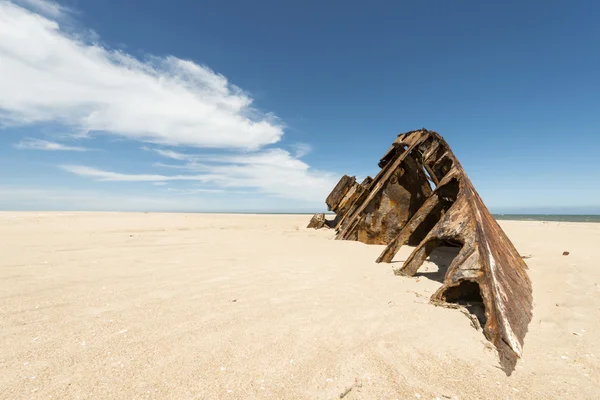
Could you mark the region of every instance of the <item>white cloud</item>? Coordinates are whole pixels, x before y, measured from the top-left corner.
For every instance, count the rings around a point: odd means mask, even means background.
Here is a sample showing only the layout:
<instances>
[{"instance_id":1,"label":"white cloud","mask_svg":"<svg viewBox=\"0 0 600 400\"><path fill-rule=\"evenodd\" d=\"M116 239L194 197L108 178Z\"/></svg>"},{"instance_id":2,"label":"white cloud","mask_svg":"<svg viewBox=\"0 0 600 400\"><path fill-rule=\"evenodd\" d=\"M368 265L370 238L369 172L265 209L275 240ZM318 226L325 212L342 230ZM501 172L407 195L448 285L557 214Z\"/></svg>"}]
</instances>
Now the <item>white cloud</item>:
<instances>
[{"instance_id":1,"label":"white cloud","mask_svg":"<svg viewBox=\"0 0 600 400\"><path fill-rule=\"evenodd\" d=\"M282 149L274 148L257 152L238 154L225 154L208 156L196 155L186 155L186 163L179 165L168 165L172 168L179 168L194 172L206 172L206 175L195 175L204 177L203 182L210 183L221 187L238 188L242 187L258 189L262 193L288 198L301 199L307 201L322 202L333 187L339 178L333 174L311 169L310 166ZM171 154L161 154L165 156L174 156Z\"/></svg>"},{"instance_id":2,"label":"white cloud","mask_svg":"<svg viewBox=\"0 0 600 400\"><path fill-rule=\"evenodd\" d=\"M321 204L339 177L329 173L313 170L305 163L295 158L287 151L280 149L270 149L265 151L243 154L231 154L216 156L210 156L189 155L186 163L178 165L165 165L172 168L187 170L189 174L168 175L152 174L126 174L102 170L80 165L66 165L61 167L67 171L82 176L102 181L144 181L148 182L171 181L196 181L218 189L247 188L253 189L268 195L317 203ZM163 153L167 157L174 155L169 153ZM200 159L202 163L195 161Z\"/></svg>"},{"instance_id":3,"label":"white cloud","mask_svg":"<svg viewBox=\"0 0 600 400\"><path fill-rule=\"evenodd\" d=\"M200 156L195 159L197 160L207 162L250 165L266 165L275 166L281 168L305 170L308 170L308 165L302 161L294 157L287 151L277 148L273 148L260 152L241 154L210 156Z\"/></svg>"},{"instance_id":4,"label":"white cloud","mask_svg":"<svg viewBox=\"0 0 600 400\"><path fill-rule=\"evenodd\" d=\"M0 1L0 114L0 123L7 125L23 125L53 121L69 126L76 132L101 131L141 141L178 146L255 149L279 141L283 134L283 126L276 118L253 109L251 97L228 82L226 78L206 67L171 56L143 61L123 52L107 49L97 44L86 43L62 30L58 22L47 17L57 17L61 6L36 0L27 0L30 6L40 11L45 6L45 17L6 1Z\"/></svg>"},{"instance_id":5,"label":"white cloud","mask_svg":"<svg viewBox=\"0 0 600 400\"><path fill-rule=\"evenodd\" d=\"M161 149L157 148L143 147L142 149L149 151L152 151L164 157L182 161L184 160L188 160L194 156L170 150Z\"/></svg>"},{"instance_id":6,"label":"white cloud","mask_svg":"<svg viewBox=\"0 0 600 400\"><path fill-rule=\"evenodd\" d=\"M202 176L184 175L169 176L152 174L126 174L102 170L86 166L78 165L63 165L60 167L64 170L80 176L93 178L100 181L138 182L156 182L174 180L203 180Z\"/></svg>"},{"instance_id":7,"label":"white cloud","mask_svg":"<svg viewBox=\"0 0 600 400\"><path fill-rule=\"evenodd\" d=\"M51 18L57 19L62 17L66 14L70 12L70 9L50 0L17 0L16 2L36 12Z\"/></svg>"},{"instance_id":8,"label":"white cloud","mask_svg":"<svg viewBox=\"0 0 600 400\"><path fill-rule=\"evenodd\" d=\"M270 114L257 111L250 96L207 67L171 56L141 60L123 52L108 49L83 38L90 37L86 32L68 33L59 22L67 10L55 3L45 3L41 0L22 0L28 9L0 0L0 126L20 126L53 122L70 128L73 134L84 136L89 132L98 131L145 143L144 150L171 161L167 163L154 162L153 166L163 168L162 173L126 173L81 164L80 159L65 162L60 168L78 176L105 182L149 182L147 188L176 197L211 193L218 194L245 193L242 203L250 202L257 192L266 203L271 200L285 204L321 204L337 180L337 176L311 168L299 159L312 150L308 144L300 143L291 146L292 151L263 147L279 141L284 133L283 124ZM15 147L26 149L82 151L86 148L37 139L29 139L18 143ZM213 148L210 154L198 154L199 148ZM164 188L170 181L179 181L176 188ZM227 203L214 203L220 208Z\"/></svg>"},{"instance_id":9,"label":"white cloud","mask_svg":"<svg viewBox=\"0 0 600 400\"><path fill-rule=\"evenodd\" d=\"M184 189L168 188L167 191L170 192L180 194L185 194L189 195L205 193L225 193L225 190L221 189L217 189L199 188Z\"/></svg>"},{"instance_id":10,"label":"white cloud","mask_svg":"<svg viewBox=\"0 0 600 400\"><path fill-rule=\"evenodd\" d=\"M312 151L312 147L310 144L304 143L297 143L293 145L292 146L292 147L295 152L295 157L297 158L301 158L303 157Z\"/></svg>"},{"instance_id":11,"label":"white cloud","mask_svg":"<svg viewBox=\"0 0 600 400\"><path fill-rule=\"evenodd\" d=\"M19 149L30 150L60 151L87 151L90 150L84 147L74 146L70 146L55 142L37 139L26 139L15 144L15 147Z\"/></svg>"},{"instance_id":12,"label":"white cloud","mask_svg":"<svg viewBox=\"0 0 600 400\"><path fill-rule=\"evenodd\" d=\"M175 164L169 164L158 162L156 162L151 165L155 167L174 169L185 170L195 170L199 169L194 166L190 166L190 164L181 164L183 165Z\"/></svg>"}]
</instances>

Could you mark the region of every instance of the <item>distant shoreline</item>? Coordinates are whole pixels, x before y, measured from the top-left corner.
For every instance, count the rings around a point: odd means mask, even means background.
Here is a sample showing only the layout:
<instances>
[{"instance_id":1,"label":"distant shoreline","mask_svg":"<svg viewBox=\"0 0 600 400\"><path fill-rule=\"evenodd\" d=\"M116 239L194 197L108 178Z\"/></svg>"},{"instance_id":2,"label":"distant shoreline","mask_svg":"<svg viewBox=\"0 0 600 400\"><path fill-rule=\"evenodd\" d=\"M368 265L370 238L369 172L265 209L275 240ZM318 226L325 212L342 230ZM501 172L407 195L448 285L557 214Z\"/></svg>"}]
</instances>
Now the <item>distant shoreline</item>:
<instances>
[{"instance_id":1,"label":"distant shoreline","mask_svg":"<svg viewBox=\"0 0 600 400\"><path fill-rule=\"evenodd\" d=\"M257 211L162 211L137 211L125 210L121 211L109 210L104 211L96 210L92 211L74 210L32 210L28 211L22 210L0 210L0 213L96 213L146 213L159 214L163 213L172 214L207 214L211 215L218 214L249 215L301 215L312 216L315 212L279 212ZM493 217L497 220L524 221L572 222L600 223L600 215L596 214L502 214L492 213ZM335 214L327 212L326 215L331 217Z\"/></svg>"},{"instance_id":2,"label":"distant shoreline","mask_svg":"<svg viewBox=\"0 0 600 400\"><path fill-rule=\"evenodd\" d=\"M492 214L496 220L530 221L544 221L567 222L591 222L600 223L600 215L572 215L550 214Z\"/></svg>"},{"instance_id":3,"label":"distant shoreline","mask_svg":"<svg viewBox=\"0 0 600 400\"><path fill-rule=\"evenodd\" d=\"M493 217L497 220L526 221L540 221L563 222L587 222L600 223L600 215L596 215L592 214L588 215L570 214L500 214L492 213ZM296 213L290 212L204 212L207 214L245 214L268 215L312 215L315 213L301 212ZM329 216L333 216L336 214L330 213L324 213Z\"/></svg>"},{"instance_id":4,"label":"distant shoreline","mask_svg":"<svg viewBox=\"0 0 600 400\"><path fill-rule=\"evenodd\" d=\"M570 214L498 214L492 213L493 217L497 220L526 221L538 221L561 222L585 222L600 223L600 215L596 215L592 214L588 215ZM207 214L244 214L267 215L312 215L315 213L301 212L293 213L295 212L201 212ZM324 213L329 216L333 216L336 214L330 213Z\"/></svg>"}]
</instances>

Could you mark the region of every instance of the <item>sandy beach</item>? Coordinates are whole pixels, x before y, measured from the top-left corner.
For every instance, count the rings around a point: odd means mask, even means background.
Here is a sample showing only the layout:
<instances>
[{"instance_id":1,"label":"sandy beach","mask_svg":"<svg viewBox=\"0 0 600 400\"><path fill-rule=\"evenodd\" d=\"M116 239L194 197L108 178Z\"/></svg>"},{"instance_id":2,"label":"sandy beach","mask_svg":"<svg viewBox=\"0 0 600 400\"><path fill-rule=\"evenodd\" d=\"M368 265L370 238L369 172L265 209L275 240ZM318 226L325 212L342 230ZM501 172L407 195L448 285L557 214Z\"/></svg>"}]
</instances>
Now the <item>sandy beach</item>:
<instances>
[{"instance_id":1,"label":"sandy beach","mask_svg":"<svg viewBox=\"0 0 600 400\"><path fill-rule=\"evenodd\" d=\"M534 309L521 360L510 378L499 368L497 353L461 311L432 306L427 300L439 285L436 264L427 261L416 278L393 276L392 265L374 263L383 247L333 240L334 231L305 229L310 215L237 215L113 213L22 213L0 212L0 399L264 399L597 399L600 392L600 255L600 224L526 221L500 221L503 227L529 266L529 275L533 283ZM394 260L401 263L412 249L405 247Z\"/></svg>"}]
</instances>

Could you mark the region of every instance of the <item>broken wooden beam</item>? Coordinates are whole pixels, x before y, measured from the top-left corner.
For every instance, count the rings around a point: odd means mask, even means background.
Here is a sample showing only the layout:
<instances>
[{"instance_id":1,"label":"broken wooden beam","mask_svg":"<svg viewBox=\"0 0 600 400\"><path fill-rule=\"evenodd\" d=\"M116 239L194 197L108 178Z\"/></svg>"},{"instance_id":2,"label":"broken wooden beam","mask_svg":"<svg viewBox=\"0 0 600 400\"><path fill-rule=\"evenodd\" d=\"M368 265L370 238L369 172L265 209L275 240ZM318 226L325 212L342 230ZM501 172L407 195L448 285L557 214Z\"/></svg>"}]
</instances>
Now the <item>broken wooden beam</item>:
<instances>
[{"instance_id":1,"label":"broken wooden beam","mask_svg":"<svg viewBox=\"0 0 600 400\"><path fill-rule=\"evenodd\" d=\"M344 176L327 198L327 205L336 215L335 220L327 221L323 215L315 216L309 225L316 228L327 226L337 230L337 239L356 240L369 244L383 244L387 245L376 262L390 262L403 245L417 246L404 263L393 272L398 275L413 276L436 248L444 244L461 247L448 267L442 285L430 299L436 304L443 302L480 306L485 309L479 316L486 338L495 345L503 368L508 375L512 372L521 353L525 335L532 316L532 293L531 284L526 272L527 266L506 235L489 212L445 140L436 132L422 129L399 135L379 163L381 170L374 178L368 178L359 185L354 177Z\"/></svg>"},{"instance_id":2,"label":"broken wooden beam","mask_svg":"<svg viewBox=\"0 0 600 400\"><path fill-rule=\"evenodd\" d=\"M325 213L316 213L311 219L311 220L306 228L310 228L319 229L327 226L326 223Z\"/></svg>"}]
</instances>

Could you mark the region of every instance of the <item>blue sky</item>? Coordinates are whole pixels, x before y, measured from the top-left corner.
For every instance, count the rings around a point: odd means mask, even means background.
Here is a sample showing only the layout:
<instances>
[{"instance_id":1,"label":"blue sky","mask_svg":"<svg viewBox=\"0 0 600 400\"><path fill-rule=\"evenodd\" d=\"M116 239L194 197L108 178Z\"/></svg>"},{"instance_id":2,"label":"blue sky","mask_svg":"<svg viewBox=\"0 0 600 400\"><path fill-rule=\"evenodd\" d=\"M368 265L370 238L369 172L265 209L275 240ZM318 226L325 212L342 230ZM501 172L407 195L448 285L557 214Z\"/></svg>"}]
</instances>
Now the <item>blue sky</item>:
<instances>
[{"instance_id":1,"label":"blue sky","mask_svg":"<svg viewBox=\"0 0 600 400\"><path fill-rule=\"evenodd\" d=\"M316 211L324 209L324 199L342 174L375 176L378 160L398 133L422 127L438 131L446 138L492 212L600 213L600 67L600 1L460 1L363 2L199 1L84 1L0 0L0 209L47 210L282 211Z\"/></svg>"}]
</instances>

